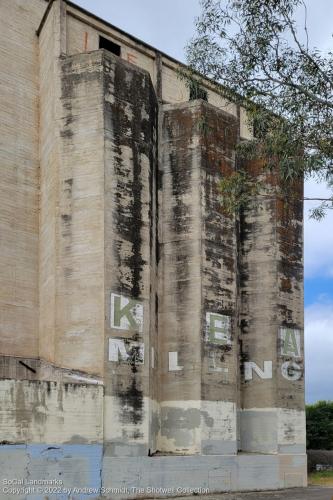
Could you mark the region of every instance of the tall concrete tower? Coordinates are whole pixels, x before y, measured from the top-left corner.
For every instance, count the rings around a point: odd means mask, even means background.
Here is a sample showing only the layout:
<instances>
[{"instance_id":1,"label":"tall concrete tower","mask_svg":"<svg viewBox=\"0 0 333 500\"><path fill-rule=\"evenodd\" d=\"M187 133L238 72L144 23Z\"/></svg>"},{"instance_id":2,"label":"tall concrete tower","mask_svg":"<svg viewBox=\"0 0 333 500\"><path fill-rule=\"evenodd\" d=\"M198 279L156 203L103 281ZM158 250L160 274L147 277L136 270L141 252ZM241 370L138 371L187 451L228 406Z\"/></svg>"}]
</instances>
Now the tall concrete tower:
<instances>
[{"instance_id":1,"label":"tall concrete tower","mask_svg":"<svg viewBox=\"0 0 333 500\"><path fill-rule=\"evenodd\" d=\"M187 87L177 77L178 62L65 0L3 0L0 9L1 120L0 245L0 400L0 498L45 498L51 485L59 488L50 498L130 498L258 489L271 489L306 485L303 335L303 234L301 182L283 188L277 172L265 170L265 159L240 165L256 181L261 180L262 190L237 217L224 212L220 200L219 182L240 167L234 151L239 140L252 140L244 109L223 99L216 84L204 82L209 101L191 101ZM13 478L22 478L22 490L13 494Z\"/></svg>"}]
</instances>

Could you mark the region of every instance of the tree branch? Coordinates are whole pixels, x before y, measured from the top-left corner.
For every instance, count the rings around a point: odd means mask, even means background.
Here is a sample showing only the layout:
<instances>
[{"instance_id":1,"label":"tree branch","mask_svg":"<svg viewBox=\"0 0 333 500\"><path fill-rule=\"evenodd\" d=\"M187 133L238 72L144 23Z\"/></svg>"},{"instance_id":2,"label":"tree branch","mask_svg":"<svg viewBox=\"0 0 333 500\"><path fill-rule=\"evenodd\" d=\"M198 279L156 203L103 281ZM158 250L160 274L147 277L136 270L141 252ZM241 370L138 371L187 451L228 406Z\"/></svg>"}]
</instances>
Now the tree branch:
<instances>
[{"instance_id":1,"label":"tree branch","mask_svg":"<svg viewBox=\"0 0 333 500\"><path fill-rule=\"evenodd\" d=\"M286 77L278 71L277 72L284 80L280 80L275 77L267 72L266 68L263 67L263 70L269 80L277 84L290 87L295 89L307 96L311 100L333 109L333 102L327 101L326 99L322 99L318 96L305 88L297 84L291 80L287 77Z\"/></svg>"},{"instance_id":2,"label":"tree branch","mask_svg":"<svg viewBox=\"0 0 333 500\"><path fill-rule=\"evenodd\" d=\"M333 86L333 82L321 68L318 64L309 53L307 50L306 52L297 37L297 34L292 21L288 15L289 14L285 13L285 18L290 29L294 40L296 44L303 56L304 56L315 66L317 70L326 81L332 86Z\"/></svg>"}]
</instances>

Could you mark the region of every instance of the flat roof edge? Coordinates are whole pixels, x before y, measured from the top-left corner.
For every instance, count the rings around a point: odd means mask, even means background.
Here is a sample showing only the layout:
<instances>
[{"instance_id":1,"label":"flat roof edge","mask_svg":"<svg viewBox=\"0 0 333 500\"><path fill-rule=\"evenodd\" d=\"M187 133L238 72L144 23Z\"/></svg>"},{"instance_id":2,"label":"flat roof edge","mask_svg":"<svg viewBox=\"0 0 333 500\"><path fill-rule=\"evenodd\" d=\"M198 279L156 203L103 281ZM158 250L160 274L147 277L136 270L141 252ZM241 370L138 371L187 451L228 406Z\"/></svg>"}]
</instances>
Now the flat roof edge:
<instances>
[{"instance_id":1,"label":"flat roof edge","mask_svg":"<svg viewBox=\"0 0 333 500\"><path fill-rule=\"evenodd\" d=\"M76 4L70 0L64 0L69 6L78 10L84 14L106 25L112 29L127 37L136 43L143 46L147 49L154 52L159 54L180 66L187 67L186 64L176 59L162 51L154 47L131 34L107 21L104 19ZM44 0L47 1L52 2L55 0Z\"/></svg>"}]
</instances>

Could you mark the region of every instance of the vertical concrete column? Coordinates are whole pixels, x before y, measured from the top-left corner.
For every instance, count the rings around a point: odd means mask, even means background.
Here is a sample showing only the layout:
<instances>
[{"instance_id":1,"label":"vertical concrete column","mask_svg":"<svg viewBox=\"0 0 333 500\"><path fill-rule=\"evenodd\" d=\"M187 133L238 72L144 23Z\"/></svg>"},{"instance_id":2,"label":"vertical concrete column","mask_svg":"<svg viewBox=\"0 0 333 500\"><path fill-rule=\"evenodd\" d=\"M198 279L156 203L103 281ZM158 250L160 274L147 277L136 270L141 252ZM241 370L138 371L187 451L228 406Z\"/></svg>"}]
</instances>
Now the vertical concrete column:
<instances>
[{"instance_id":1,"label":"vertical concrete column","mask_svg":"<svg viewBox=\"0 0 333 500\"><path fill-rule=\"evenodd\" d=\"M56 323L55 360L58 365L103 376L104 301L104 130L103 107L103 68L100 54L95 53L88 56L84 54L66 58L62 60L61 99L62 113L58 120L60 135L59 162L57 175L56 240Z\"/></svg>"},{"instance_id":2,"label":"vertical concrete column","mask_svg":"<svg viewBox=\"0 0 333 500\"><path fill-rule=\"evenodd\" d=\"M265 161L254 161L244 166L252 177L254 182L261 183L260 192L242 213L240 241L241 295L241 334L243 365L241 428L241 451L273 453L305 453L304 383L303 364L303 262L302 254L303 242L302 181L297 181L284 186L275 170L271 172L265 170Z\"/></svg>"},{"instance_id":3,"label":"vertical concrete column","mask_svg":"<svg viewBox=\"0 0 333 500\"><path fill-rule=\"evenodd\" d=\"M59 366L101 376L103 372L104 305L104 143L103 85L101 57L97 54L72 57L65 57L65 7L63 1L54 1L39 36L40 54L40 166L41 176L40 227L40 357Z\"/></svg>"},{"instance_id":4,"label":"vertical concrete column","mask_svg":"<svg viewBox=\"0 0 333 500\"><path fill-rule=\"evenodd\" d=\"M16 368L18 357L38 358L38 320L39 308L38 285L38 240L39 222L38 201L39 197L38 110L39 77L38 72L38 48L35 31L42 15L43 6L36 2L29 2L28 11L21 1L3 0L0 5L0 60L1 72L0 76L1 98L0 114L1 132L0 165L1 170L0 189L1 210L0 215L0 279L1 283L0 302L0 373L6 378L12 377L11 365Z\"/></svg>"},{"instance_id":5,"label":"vertical concrete column","mask_svg":"<svg viewBox=\"0 0 333 500\"><path fill-rule=\"evenodd\" d=\"M203 426L202 437L202 453L216 455L237 454L237 410L239 395L239 359L238 336L238 280L236 222L235 217L226 214L221 207L220 181L235 171L235 148L238 130L237 119L210 105L203 105L201 130L202 138L201 189L202 197L202 323L205 336L203 340L201 385Z\"/></svg>"},{"instance_id":6,"label":"vertical concrete column","mask_svg":"<svg viewBox=\"0 0 333 500\"><path fill-rule=\"evenodd\" d=\"M147 455L154 442L151 430L154 410L155 356L155 322L156 268L155 261L156 217L155 178L156 161L157 105L154 90L148 73L105 52L104 57L105 181L105 309L106 313L105 400L104 430L105 448L105 461L104 478L108 481L108 467L113 468L112 457Z\"/></svg>"},{"instance_id":7,"label":"vertical concrete column","mask_svg":"<svg viewBox=\"0 0 333 500\"><path fill-rule=\"evenodd\" d=\"M55 362L56 322L56 217L57 195L57 176L59 165L60 136L57 118L62 114L59 113L61 90L60 56L61 54L60 3L57 1L52 4L39 36L39 80L40 84L39 91L40 119L39 130L40 134L39 147L40 171L40 211L39 224L40 228L39 245L39 301L40 305L39 320L39 355L48 361Z\"/></svg>"},{"instance_id":8,"label":"vertical concrete column","mask_svg":"<svg viewBox=\"0 0 333 500\"><path fill-rule=\"evenodd\" d=\"M161 152L159 231L160 248L159 275L160 282L159 319L159 371L161 419L158 446L158 451L185 454L213 454L236 453L237 349L235 312L236 296L236 244L234 220L223 213L220 206L218 185L223 176L229 174L234 169L234 147L236 139L236 123L234 118L201 101L177 105L168 105L164 107L162 138L160 142Z\"/></svg>"}]
</instances>

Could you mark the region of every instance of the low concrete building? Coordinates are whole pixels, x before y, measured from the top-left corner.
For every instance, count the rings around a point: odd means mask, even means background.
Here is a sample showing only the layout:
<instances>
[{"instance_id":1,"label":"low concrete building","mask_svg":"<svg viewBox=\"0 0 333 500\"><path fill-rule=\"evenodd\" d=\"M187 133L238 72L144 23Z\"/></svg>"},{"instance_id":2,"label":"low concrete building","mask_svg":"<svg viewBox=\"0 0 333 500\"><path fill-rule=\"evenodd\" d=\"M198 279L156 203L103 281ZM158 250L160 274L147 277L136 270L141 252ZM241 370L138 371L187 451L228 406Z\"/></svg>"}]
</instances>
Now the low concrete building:
<instances>
[{"instance_id":1,"label":"low concrete building","mask_svg":"<svg viewBox=\"0 0 333 500\"><path fill-rule=\"evenodd\" d=\"M251 139L244 109L223 99L213 82L203 82L209 101L190 100L189 90L176 73L180 63L65 0L1 0L0 12L1 118L0 239L0 442L0 499L176 496L191 493L283 488L306 485L303 324L303 239L302 184L293 183L286 198L277 172L264 170L264 160L241 164L255 180L260 179L263 189L236 218L222 210L219 182L239 167L235 152L237 141Z\"/></svg>"}]
</instances>

